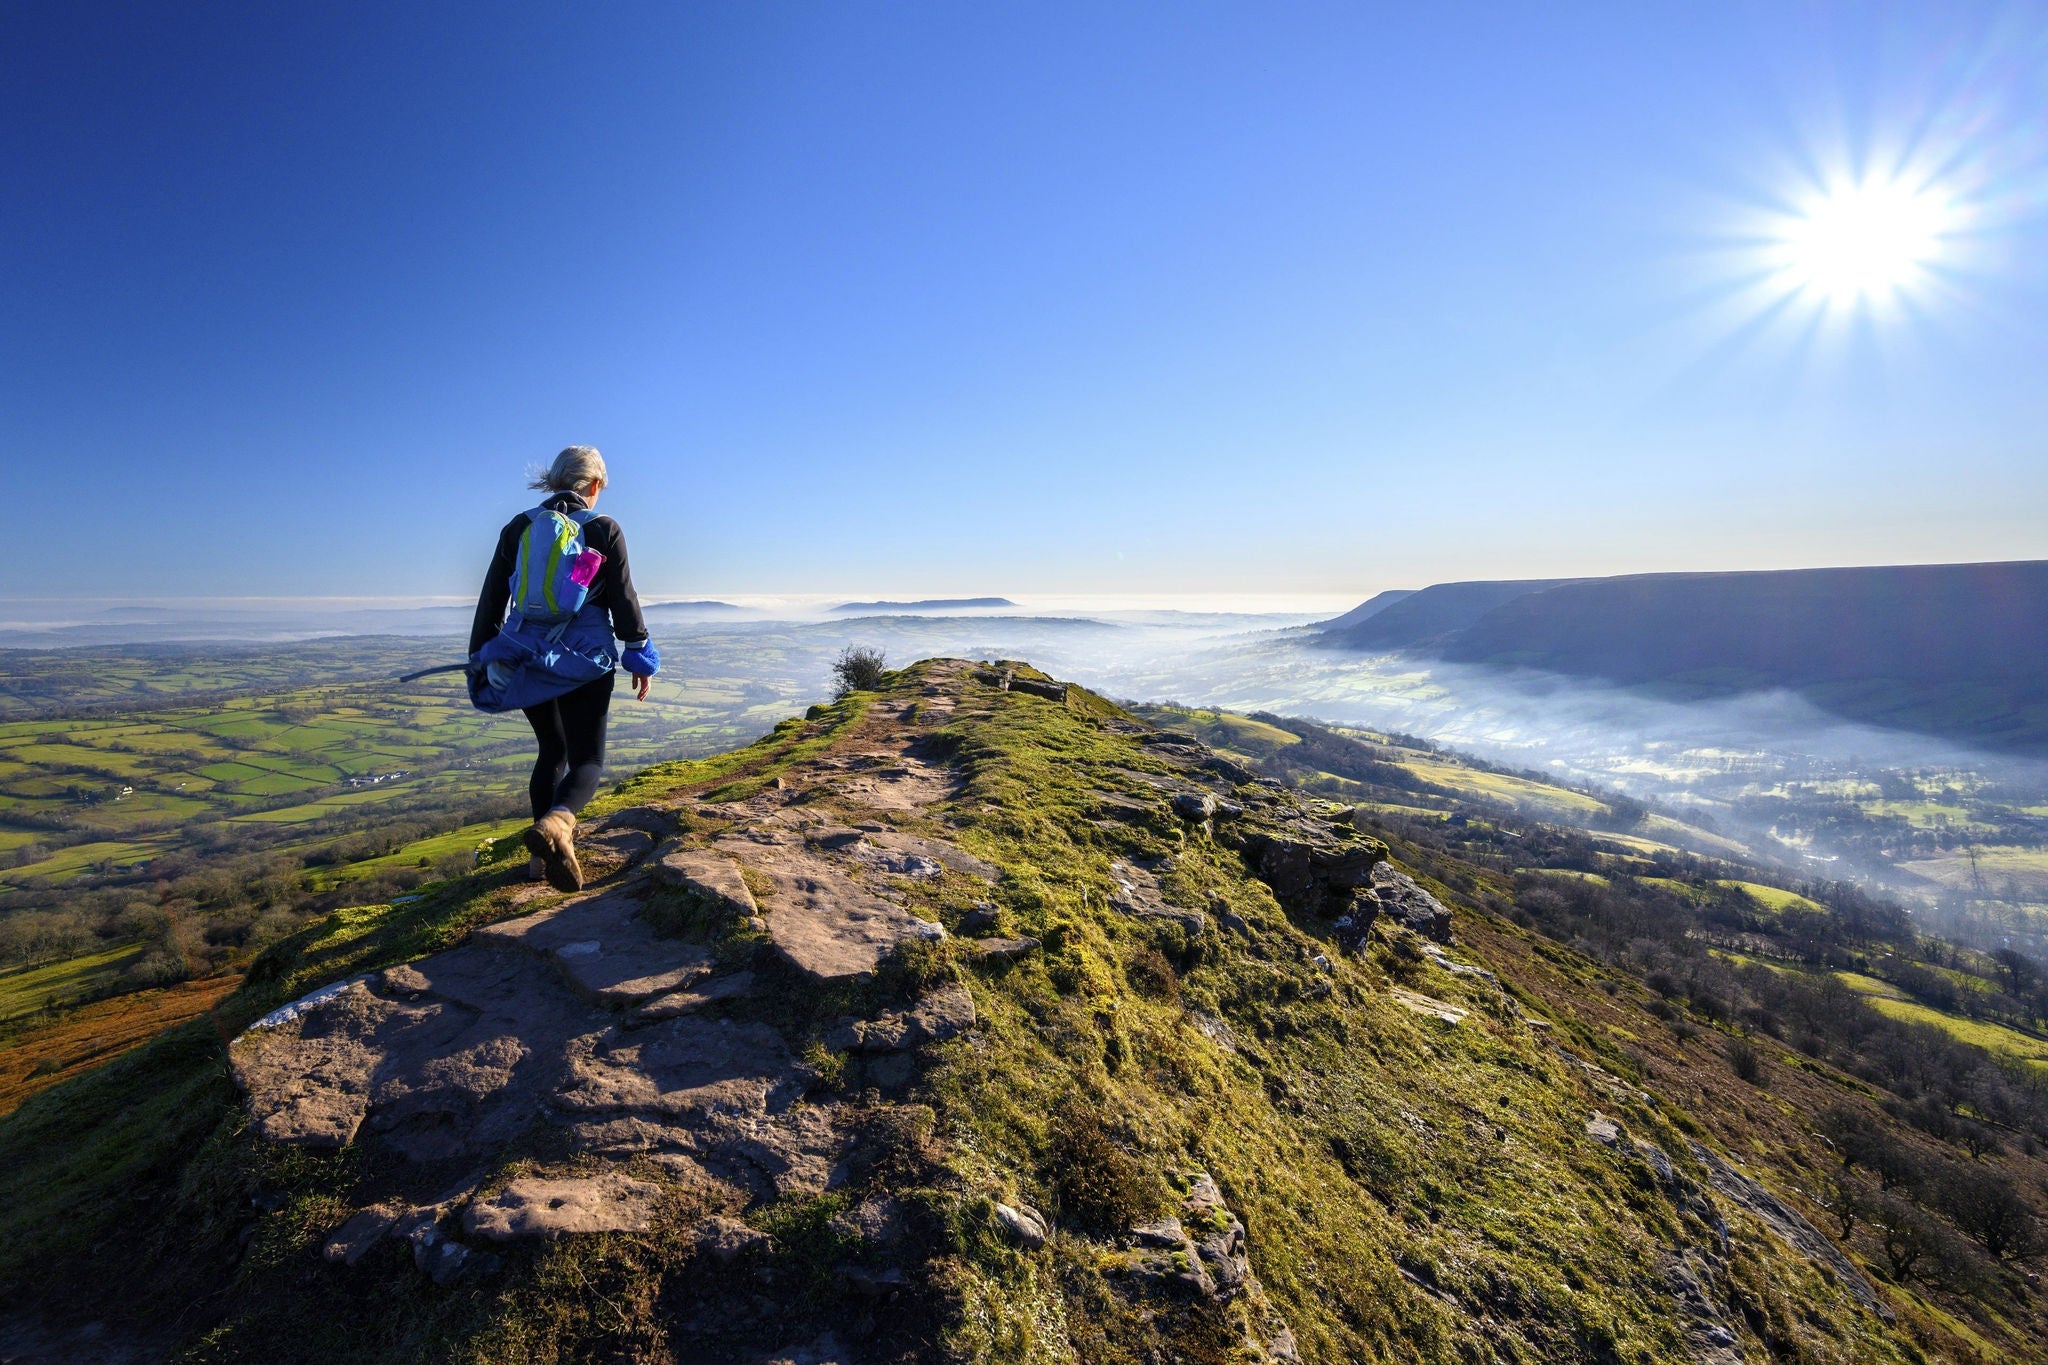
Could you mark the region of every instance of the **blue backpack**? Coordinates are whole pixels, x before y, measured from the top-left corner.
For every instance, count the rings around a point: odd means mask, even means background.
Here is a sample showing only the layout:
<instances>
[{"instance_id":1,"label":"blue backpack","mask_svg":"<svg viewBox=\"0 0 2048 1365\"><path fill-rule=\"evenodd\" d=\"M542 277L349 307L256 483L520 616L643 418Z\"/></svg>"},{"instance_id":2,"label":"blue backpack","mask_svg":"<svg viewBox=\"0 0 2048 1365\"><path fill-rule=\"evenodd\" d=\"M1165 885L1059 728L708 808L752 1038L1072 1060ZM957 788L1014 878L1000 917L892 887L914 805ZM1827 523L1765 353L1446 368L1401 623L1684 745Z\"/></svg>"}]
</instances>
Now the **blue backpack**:
<instances>
[{"instance_id":1,"label":"blue backpack","mask_svg":"<svg viewBox=\"0 0 2048 1365\"><path fill-rule=\"evenodd\" d=\"M510 612L528 623L558 626L572 621L583 607L606 557L586 545L583 527L597 514L591 510L559 511L540 506L527 513L528 524L522 534L517 563L510 584Z\"/></svg>"}]
</instances>

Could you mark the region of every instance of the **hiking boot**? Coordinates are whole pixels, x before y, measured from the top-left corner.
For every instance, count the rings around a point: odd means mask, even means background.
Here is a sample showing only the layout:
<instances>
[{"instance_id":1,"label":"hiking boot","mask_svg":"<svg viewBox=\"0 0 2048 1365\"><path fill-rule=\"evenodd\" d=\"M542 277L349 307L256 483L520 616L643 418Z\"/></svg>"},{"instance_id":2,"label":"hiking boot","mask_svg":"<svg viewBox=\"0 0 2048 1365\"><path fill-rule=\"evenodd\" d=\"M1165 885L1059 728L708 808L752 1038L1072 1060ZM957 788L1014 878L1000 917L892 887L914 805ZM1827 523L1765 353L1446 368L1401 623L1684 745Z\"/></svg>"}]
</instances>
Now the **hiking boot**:
<instances>
[{"instance_id":1,"label":"hiking boot","mask_svg":"<svg viewBox=\"0 0 2048 1365\"><path fill-rule=\"evenodd\" d=\"M524 841L530 852L542 860L545 879L555 889L566 892L578 891L584 883L573 842L575 815L557 807L540 817L525 834Z\"/></svg>"},{"instance_id":2,"label":"hiking boot","mask_svg":"<svg viewBox=\"0 0 2048 1365\"><path fill-rule=\"evenodd\" d=\"M530 882L539 882L544 880L545 872L545 860L538 855L530 855L525 871L525 879Z\"/></svg>"}]
</instances>

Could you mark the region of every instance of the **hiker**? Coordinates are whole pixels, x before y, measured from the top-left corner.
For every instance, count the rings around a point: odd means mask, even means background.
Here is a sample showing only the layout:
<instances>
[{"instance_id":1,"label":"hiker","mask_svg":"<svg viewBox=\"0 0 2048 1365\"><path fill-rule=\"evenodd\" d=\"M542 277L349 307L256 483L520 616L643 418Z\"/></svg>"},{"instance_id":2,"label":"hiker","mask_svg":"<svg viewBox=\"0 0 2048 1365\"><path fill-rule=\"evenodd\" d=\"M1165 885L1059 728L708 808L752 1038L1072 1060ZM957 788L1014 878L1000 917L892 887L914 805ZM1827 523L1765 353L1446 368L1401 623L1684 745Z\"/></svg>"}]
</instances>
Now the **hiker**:
<instances>
[{"instance_id":1,"label":"hiker","mask_svg":"<svg viewBox=\"0 0 2048 1365\"><path fill-rule=\"evenodd\" d=\"M487 711L522 710L535 732L539 748L529 787L534 822L523 838L530 854L527 876L570 892L583 885L573 840L577 814L595 793L603 767L607 718L618 666L632 675L636 699L644 700L661 664L632 585L623 534L616 522L593 511L608 481L604 459L592 446L570 446L530 485L547 493L540 505L513 518L502 530L482 588L472 629L467 673L473 705Z\"/></svg>"}]
</instances>

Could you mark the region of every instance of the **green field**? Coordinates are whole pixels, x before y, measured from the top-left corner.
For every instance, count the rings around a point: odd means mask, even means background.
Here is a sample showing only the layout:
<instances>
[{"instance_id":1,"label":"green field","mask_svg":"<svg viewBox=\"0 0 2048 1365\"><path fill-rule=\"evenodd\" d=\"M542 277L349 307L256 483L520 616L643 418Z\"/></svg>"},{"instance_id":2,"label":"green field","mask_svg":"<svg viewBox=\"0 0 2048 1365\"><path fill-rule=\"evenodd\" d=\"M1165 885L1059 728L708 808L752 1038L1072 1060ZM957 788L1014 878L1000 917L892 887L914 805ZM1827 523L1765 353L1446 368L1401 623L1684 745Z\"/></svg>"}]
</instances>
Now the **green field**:
<instances>
[{"instance_id":1,"label":"green field","mask_svg":"<svg viewBox=\"0 0 2048 1365\"><path fill-rule=\"evenodd\" d=\"M1933 858L1900 863L1900 868L1936 885L1953 890L1966 890L1980 885L1993 893L2010 889L2017 893L2016 899L2048 900L2048 848L2016 846L1978 846L1974 866L1968 849L1957 849Z\"/></svg>"},{"instance_id":2,"label":"green field","mask_svg":"<svg viewBox=\"0 0 2048 1365\"><path fill-rule=\"evenodd\" d=\"M194 832L210 827L283 849L375 823L385 812L500 795L510 805L522 796L533 737L522 716L485 716L471 709L458 681L444 677L403 686L388 680L341 682L119 715L0 722L0 850L18 864L0 871L0 885L40 886L90 873L117 874L190 845ZM612 712L609 761L616 773L729 746L766 729L806 700L794 677L766 685L753 673L763 658L732 659L751 673L728 675L689 659L689 678L659 680L646 704L619 693ZM234 669L188 661L159 690L222 691L249 678ZM368 647L356 670L390 667L385 648ZM447 652L446 642L417 642L405 664L418 664L421 651ZM775 649L756 650L773 662Z\"/></svg>"},{"instance_id":3,"label":"green field","mask_svg":"<svg viewBox=\"0 0 2048 1365\"><path fill-rule=\"evenodd\" d=\"M1959 1040L1995 1053L2026 1061L2031 1065L2048 1070L2048 1041L1997 1024L1963 1018L1910 1001L1870 996L1869 1003L1881 1013L1905 1022L1928 1024L1938 1028Z\"/></svg>"},{"instance_id":4,"label":"green field","mask_svg":"<svg viewBox=\"0 0 2048 1365\"><path fill-rule=\"evenodd\" d=\"M98 993L145 950L140 946L129 943L58 963L0 973L0 1023L42 1010L51 1003L70 1003Z\"/></svg>"},{"instance_id":5,"label":"green field","mask_svg":"<svg viewBox=\"0 0 2048 1365\"><path fill-rule=\"evenodd\" d=\"M1834 977L1852 990L1869 998L1878 999L1904 1000L1903 992L1891 983L1863 974L1846 971L1833 972Z\"/></svg>"},{"instance_id":6,"label":"green field","mask_svg":"<svg viewBox=\"0 0 2048 1365\"><path fill-rule=\"evenodd\" d=\"M42 785L11 784L14 802L0 813L0 825L16 848L40 845L44 855L0 874L0 879L18 885L133 865L182 845L195 825L271 817L282 826L297 823L292 807L312 807L306 818L347 808L349 796L377 803L431 789L455 763L490 767L529 741L523 722L475 715L455 690L347 683L108 720L25 720L0 725L0 759L34 772ZM368 786L364 774L391 775Z\"/></svg>"},{"instance_id":7,"label":"green field","mask_svg":"<svg viewBox=\"0 0 2048 1365\"><path fill-rule=\"evenodd\" d=\"M1981 832L1994 828L1990 824L1976 819L1967 807L1928 800L1908 801L1876 799L1857 802L1870 816L1896 818L1919 827L1933 829L1953 829Z\"/></svg>"},{"instance_id":8,"label":"green field","mask_svg":"<svg viewBox=\"0 0 2048 1365\"><path fill-rule=\"evenodd\" d=\"M448 642L437 638L370 637L257 645L142 645L102 649L0 650L0 721L58 713L76 715L98 708L130 712L157 708L196 698L241 693L294 691L317 685L383 679L445 660Z\"/></svg>"},{"instance_id":9,"label":"green field","mask_svg":"<svg viewBox=\"0 0 2048 1365\"><path fill-rule=\"evenodd\" d=\"M1749 858L1750 851L1741 843L1670 817L1653 813L1646 816L1637 827L1638 832L1665 842L1677 844L1703 852L1737 858Z\"/></svg>"},{"instance_id":10,"label":"green field","mask_svg":"<svg viewBox=\"0 0 2048 1365\"><path fill-rule=\"evenodd\" d=\"M1905 998L1903 992L1891 984L1869 976L1851 972L1835 972L1834 976L1859 994L1877 1011L1902 1022L1934 1026L1958 1040L1997 1054L2018 1059L2048 1070L2048 1040L1996 1024L1948 1013Z\"/></svg>"},{"instance_id":11,"label":"green field","mask_svg":"<svg viewBox=\"0 0 2048 1365\"><path fill-rule=\"evenodd\" d=\"M1792 973L1801 971L1798 967L1739 951L1719 948L1714 948L1709 950L1712 955L1721 959L1744 966L1756 967L1780 973Z\"/></svg>"},{"instance_id":12,"label":"green field","mask_svg":"<svg viewBox=\"0 0 2048 1365\"><path fill-rule=\"evenodd\" d=\"M1721 885L1740 889L1764 907L1776 912L1794 909L1822 914L1825 908L1806 896L1757 882L1736 880L1722 880Z\"/></svg>"},{"instance_id":13,"label":"green field","mask_svg":"<svg viewBox=\"0 0 2048 1365\"><path fill-rule=\"evenodd\" d=\"M1371 801L1362 801L1355 804L1371 813L1437 820L1448 819L1449 812L1438 809L1399 803Z\"/></svg>"},{"instance_id":14,"label":"green field","mask_svg":"<svg viewBox=\"0 0 2048 1365\"><path fill-rule=\"evenodd\" d=\"M1596 831L1592 836L1600 842L1638 854L1653 856L1660 854L1676 854L1682 851L1677 845L1636 835Z\"/></svg>"},{"instance_id":15,"label":"green field","mask_svg":"<svg viewBox=\"0 0 2048 1365\"><path fill-rule=\"evenodd\" d=\"M1279 748L1300 744L1300 738L1290 732L1251 717L1225 712L1221 713L1205 713L1223 727L1239 744Z\"/></svg>"},{"instance_id":16,"label":"green field","mask_svg":"<svg viewBox=\"0 0 2048 1365\"><path fill-rule=\"evenodd\" d=\"M1510 775L1490 772L1402 750L1396 765L1425 782L1536 818L1582 821L1605 812L1605 804L1593 797L1560 787Z\"/></svg>"},{"instance_id":17,"label":"green field","mask_svg":"<svg viewBox=\"0 0 2048 1365\"><path fill-rule=\"evenodd\" d=\"M1525 874L1569 878L1584 881L1603 886L1610 885L1610 880L1606 875L1589 871L1569 869L1532 868L1521 870ZM1665 881L1668 879L1643 879L1647 881ZM1669 883L1673 885L1683 885L1678 883Z\"/></svg>"}]
</instances>

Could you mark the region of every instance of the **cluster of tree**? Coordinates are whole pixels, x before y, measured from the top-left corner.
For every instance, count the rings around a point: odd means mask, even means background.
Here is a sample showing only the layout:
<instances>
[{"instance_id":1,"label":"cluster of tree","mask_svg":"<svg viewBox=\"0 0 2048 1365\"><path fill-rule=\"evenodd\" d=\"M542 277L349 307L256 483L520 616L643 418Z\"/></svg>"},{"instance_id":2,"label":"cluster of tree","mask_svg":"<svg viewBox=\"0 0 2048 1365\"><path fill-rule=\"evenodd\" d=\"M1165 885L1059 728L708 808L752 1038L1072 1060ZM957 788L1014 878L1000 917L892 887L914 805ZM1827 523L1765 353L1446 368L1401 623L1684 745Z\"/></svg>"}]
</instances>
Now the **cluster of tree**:
<instances>
[{"instance_id":1,"label":"cluster of tree","mask_svg":"<svg viewBox=\"0 0 2048 1365\"><path fill-rule=\"evenodd\" d=\"M1898 1280L1916 1279L1967 1292L1979 1292L1989 1280L1988 1269L1997 1263L2031 1258L2048 1249L2039 1220L2008 1174L1979 1160L1925 1162L1885 1124L1858 1110L1838 1106L1821 1116L1819 1127L1840 1158L1840 1166L1825 1179L1818 1196L1846 1243L1862 1228Z\"/></svg>"},{"instance_id":2,"label":"cluster of tree","mask_svg":"<svg viewBox=\"0 0 2048 1365\"><path fill-rule=\"evenodd\" d=\"M1873 965L1873 973L1899 987L1915 1000L1946 1012L2026 1030L2037 1030L2048 1021L2048 973L2044 973L2040 962L2015 948L2005 947L1986 954L1962 948L1937 938L1922 938L1916 946L1921 958L1887 958Z\"/></svg>"},{"instance_id":3,"label":"cluster of tree","mask_svg":"<svg viewBox=\"0 0 2048 1365\"><path fill-rule=\"evenodd\" d=\"M1923 917L1930 930L1952 941L1975 944L1994 944L2014 948L2038 959L2048 958L2048 909L2035 902L2048 898L2036 897L2032 900L2016 892L1995 901L1961 891L1943 895L1935 908Z\"/></svg>"},{"instance_id":4,"label":"cluster of tree","mask_svg":"<svg viewBox=\"0 0 2048 1365\"><path fill-rule=\"evenodd\" d=\"M1875 941L1871 930L1889 925L1889 915L1792 912L1745 921L1745 928L1784 961L1798 961L1810 971L1784 971L1730 960L1716 952L1713 938L1699 930L1712 922L1713 901L1702 906L1669 887L1615 874L1605 882L1524 872L1517 878L1513 912L1547 935L1638 976L1659 997L1655 1009L1683 1031L1700 1021L1769 1035L1890 1092L1895 1117L1977 1153L1997 1148L2004 1133L2031 1144L2048 1140L2048 1080L2036 1070L1960 1041L1938 1028L1894 1019L1877 1011L1828 969L1869 966L1873 941L1894 949L1904 946L1897 936ZM1835 893L1860 909L1860 900L1845 888Z\"/></svg>"}]
</instances>

